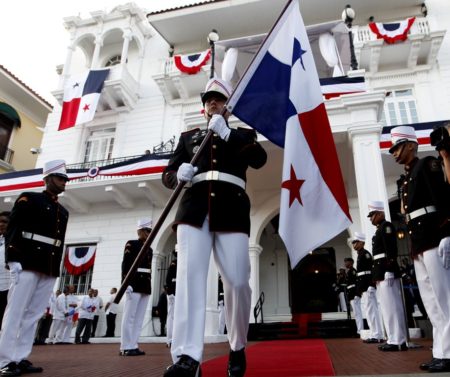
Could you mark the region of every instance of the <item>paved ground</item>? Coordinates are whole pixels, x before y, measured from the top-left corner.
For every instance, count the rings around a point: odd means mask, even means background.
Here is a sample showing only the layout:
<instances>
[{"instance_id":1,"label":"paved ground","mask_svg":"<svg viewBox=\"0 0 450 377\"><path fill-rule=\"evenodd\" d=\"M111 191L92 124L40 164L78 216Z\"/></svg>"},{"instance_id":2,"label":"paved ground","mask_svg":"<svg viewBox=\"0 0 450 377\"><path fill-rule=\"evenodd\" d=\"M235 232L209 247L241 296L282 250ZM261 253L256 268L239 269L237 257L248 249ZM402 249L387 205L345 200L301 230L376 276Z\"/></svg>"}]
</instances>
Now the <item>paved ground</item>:
<instances>
[{"instance_id":1,"label":"paved ground","mask_svg":"<svg viewBox=\"0 0 450 377\"><path fill-rule=\"evenodd\" d=\"M169 352L164 343L162 338L150 338L143 340L148 343L141 343L141 348L146 352L146 356L136 357L124 357L118 355L119 348L117 343L104 343L106 339L94 338L91 345L57 345L35 346L30 359L35 365L43 366L44 372L41 377L78 376L89 377L106 376L111 377L120 376L135 377L133 376L161 377L166 366L171 362ZM336 375L341 376L407 375L409 377L429 375L427 373L421 374L418 365L424 361L428 361L431 357L430 345L432 341L423 339L414 341L424 347L405 352L389 353L383 353L377 350L377 346L364 344L358 339L327 339L326 343L335 369ZM206 360L229 353L226 343L206 344L204 358ZM450 373L439 374L439 376L450 377ZM216 377L222 377L219 373ZM155 341L160 343L149 343Z\"/></svg>"}]
</instances>

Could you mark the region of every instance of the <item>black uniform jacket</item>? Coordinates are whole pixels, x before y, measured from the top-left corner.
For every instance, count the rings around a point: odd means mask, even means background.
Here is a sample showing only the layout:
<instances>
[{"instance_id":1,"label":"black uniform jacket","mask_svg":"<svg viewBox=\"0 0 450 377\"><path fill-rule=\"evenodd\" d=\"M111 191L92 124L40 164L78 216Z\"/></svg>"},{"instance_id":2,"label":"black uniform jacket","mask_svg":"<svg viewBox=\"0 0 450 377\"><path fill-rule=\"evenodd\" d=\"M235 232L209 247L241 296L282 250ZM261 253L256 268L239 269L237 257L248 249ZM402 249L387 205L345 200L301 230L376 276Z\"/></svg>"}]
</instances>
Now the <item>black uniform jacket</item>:
<instances>
[{"instance_id":1,"label":"black uniform jacket","mask_svg":"<svg viewBox=\"0 0 450 377\"><path fill-rule=\"evenodd\" d=\"M346 273L346 279L347 299L350 301L354 299L357 294L356 293L356 287L357 273L355 268L351 267Z\"/></svg>"},{"instance_id":2,"label":"black uniform jacket","mask_svg":"<svg viewBox=\"0 0 450 377\"><path fill-rule=\"evenodd\" d=\"M359 276L357 275L356 286L357 292L356 294L360 296L367 290L369 286L375 286L372 277L372 270L373 260L372 256L369 251L364 249L358 252L357 263L357 274L363 272L367 272L367 273Z\"/></svg>"},{"instance_id":3,"label":"black uniform jacket","mask_svg":"<svg viewBox=\"0 0 450 377\"><path fill-rule=\"evenodd\" d=\"M373 263L373 281L380 281L384 280L385 272L393 272L396 279L401 277L400 269L397 260L398 251L397 247L396 232L395 228L391 222L384 221L377 226L377 229L372 239L372 251L374 260ZM386 257L376 258L376 255L385 254Z\"/></svg>"},{"instance_id":4,"label":"black uniform jacket","mask_svg":"<svg viewBox=\"0 0 450 377\"><path fill-rule=\"evenodd\" d=\"M139 268L149 270L151 269L152 255L152 249L150 248L147 253L142 259L135 274L131 279L129 284L133 288L133 292L138 293L151 294L151 273L147 272L139 272ZM126 243L124 253L122 264L122 283L130 269L141 249L143 244L143 242L139 240L131 240Z\"/></svg>"},{"instance_id":5,"label":"black uniform jacket","mask_svg":"<svg viewBox=\"0 0 450 377\"><path fill-rule=\"evenodd\" d=\"M29 270L36 271L50 276L59 277L61 261L63 255L65 234L68 221L69 213L63 206L58 203L57 198L45 191L41 193L23 192L16 201L12 210L6 234L6 243L5 256L6 262L19 262L24 270ZM36 235L47 237L51 239L60 241L59 246L23 237L23 232Z\"/></svg>"},{"instance_id":6,"label":"black uniform jacket","mask_svg":"<svg viewBox=\"0 0 450 377\"><path fill-rule=\"evenodd\" d=\"M174 230L179 223L201 227L207 215L209 215L209 227L211 231L218 231L250 233L250 201L244 189L232 183L220 181L202 181L187 188L181 200L175 219ZM200 157L196 166L198 170L197 174L210 171L218 171L238 177L246 182L246 171L249 166L256 169L262 167L268 158L265 151L256 141L256 134L254 130L241 128L232 129L228 141L224 141L215 133L211 139ZM177 186L176 174L180 165L185 162L189 163L196 152L208 130L195 129L181 134L177 147L162 176L163 184L167 187L173 189Z\"/></svg>"},{"instance_id":7,"label":"black uniform jacket","mask_svg":"<svg viewBox=\"0 0 450 377\"><path fill-rule=\"evenodd\" d=\"M407 221L408 232L411 239L411 251L413 257L425 251L438 246L441 239L450 235L450 185L445 183L442 168L439 160L431 156L415 160L411 165L405 176L398 180L399 195L402 202L404 213L408 214L422 208L430 206L436 206L437 212L425 214Z\"/></svg>"},{"instance_id":8,"label":"black uniform jacket","mask_svg":"<svg viewBox=\"0 0 450 377\"><path fill-rule=\"evenodd\" d=\"M175 295L176 291L176 282L177 266L177 262L176 260L172 260L171 264L169 266L168 271L166 277L166 284L168 288L168 290L167 294L171 295L171 294Z\"/></svg>"}]
</instances>

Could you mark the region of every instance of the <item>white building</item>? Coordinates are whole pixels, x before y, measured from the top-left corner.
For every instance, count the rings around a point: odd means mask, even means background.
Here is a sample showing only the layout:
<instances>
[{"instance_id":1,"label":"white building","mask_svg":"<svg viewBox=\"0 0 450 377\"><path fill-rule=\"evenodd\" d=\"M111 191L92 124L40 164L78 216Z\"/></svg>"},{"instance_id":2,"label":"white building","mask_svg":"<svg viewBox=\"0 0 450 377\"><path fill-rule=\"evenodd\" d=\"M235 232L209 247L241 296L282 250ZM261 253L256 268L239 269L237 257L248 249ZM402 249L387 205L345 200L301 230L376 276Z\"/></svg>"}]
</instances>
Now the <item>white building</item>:
<instances>
[{"instance_id":1,"label":"white building","mask_svg":"<svg viewBox=\"0 0 450 377\"><path fill-rule=\"evenodd\" d=\"M301 10L306 25L327 24L308 29L312 43L333 26L338 26L335 36L344 69L350 77L365 76L367 91L338 97L325 101L346 187L353 223L352 227L327 243L292 271L282 242L277 232L282 159L282 150L261 136L260 141L268 153L268 163L260 170L248 172L248 190L252 203L252 228L249 245L251 264L252 306L256 304L261 293L265 295L264 320L290 320L292 315L307 311L333 311L337 304L329 299L329 284L346 256L352 255L349 239L354 231L365 231L369 241L365 246L370 250L374 229L367 219L367 201L375 199L385 201L386 206L396 198L396 181L401 172L380 141L383 125L412 124L419 130L431 128L429 122L450 120L450 37L444 33L450 21L450 4L445 0L427 0L425 7L420 0L353 0L352 5L356 12L352 30L358 70L350 70L348 35L344 25L331 22L339 19L346 3L340 0L324 4L311 0L302 0ZM199 94L210 76L210 64L204 65L198 74L190 75L180 72L174 64L171 54L194 54L208 49L207 35L213 29L219 30L220 40L216 45L216 68L219 75L225 51L232 46L239 49L239 58L234 79L238 78L249 59L282 10L286 0L216 0L149 14L131 3L118 6L110 12L94 11L88 19L71 17L64 20L69 36L66 62L60 69L60 85L53 94L62 103L64 82L70 76L88 69L108 66L112 69L105 84L95 119L89 123L58 132L61 108L56 107L48 118L37 167L50 159L64 158L71 168L103 166L135 156L171 140L185 130L204 125ZM96 259L92 270L75 280L81 292L88 285L95 287L105 299L111 287L120 285L120 272L124 243L136 237L136 220L147 215L158 220L171 193L162 185L160 172L122 177L97 177L71 181L60 201L71 211L65 245L96 245ZM175 205L152 245L154 252L152 271L153 296L151 303L156 305L170 257L176 240L170 226L176 209ZM376 38L367 25L371 16L377 22L392 23L416 16L406 41L390 45ZM215 334L217 317L217 270L211 261L208 289L207 335ZM20 190L0 191L2 209L10 209ZM313 47L320 76L331 76L333 69L326 66L318 48ZM420 148L420 154L433 153L425 139ZM153 329L149 320L142 335L153 335ZM231 125L239 125L240 121L234 117Z\"/></svg>"}]
</instances>

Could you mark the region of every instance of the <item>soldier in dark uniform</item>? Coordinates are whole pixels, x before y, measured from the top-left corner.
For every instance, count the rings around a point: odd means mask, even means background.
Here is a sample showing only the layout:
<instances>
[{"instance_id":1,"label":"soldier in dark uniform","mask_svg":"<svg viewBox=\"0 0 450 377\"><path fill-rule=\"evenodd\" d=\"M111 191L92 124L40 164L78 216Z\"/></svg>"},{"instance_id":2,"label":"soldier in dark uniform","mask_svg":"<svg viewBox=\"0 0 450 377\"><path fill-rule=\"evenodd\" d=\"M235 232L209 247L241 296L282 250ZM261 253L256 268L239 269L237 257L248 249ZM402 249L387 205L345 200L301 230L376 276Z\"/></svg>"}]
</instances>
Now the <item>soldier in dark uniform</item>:
<instances>
[{"instance_id":1,"label":"soldier in dark uniform","mask_svg":"<svg viewBox=\"0 0 450 377\"><path fill-rule=\"evenodd\" d=\"M228 375L232 377L245 375L245 348L250 314L251 292L249 283L250 267L248 248L248 238L250 231L250 201L245 191L246 183L246 171L248 167L259 168L266 164L267 154L256 140L257 136L254 130L241 128L232 130L227 123L228 114L220 115L231 92L231 86L221 79L211 79L207 84L206 89L202 96L206 118L209 122L208 128L215 132L195 167L189 163L196 152L207 131L197 129L181 134L177 147L162 177L165 186L174 189L178 180L192 183L181 199L174 223L179 249L177 279L177 303L175 307L174 334L171 351L174 364L167 369L164 377L183 376L196 376L202 358L206 302L206 283L211 250L223 280L228 328L228 337L231 349L228 366Z\"/></svg>"},{"instance_id":2,"label":"soldier in dark uniform","mask_svg":"<svg viewBox=\"0 0 450 377\"><path fill-rule=\"evenodd\" d=\"M379 350L388 352L397 351L404 351L408 350L404 308L402 298L400 276L401 278L400 269L397 260L398 251L397 249L396 232L392 223L385 220L384 203L381 201L371 201L369 204L369 212L368 216L373 224L377 228L372 240L373 265L372 278L376 283L383 321L386 330L387 338L386 344L379 346Z\"/></svg>"},{"instance_id":3,"label":"soldier in dark uniform","mask_svg":"<svg viewBox=\"0 0 450 377\"><path fill-rule=\"evenodd\" d=\"M160 335L161 337L166 336L166 331L167 313L168 305L167 300L167 296L168 288L166 284L163 291L160 295L157 306L157 315L159 316L160 324Z\"/></svg>"},{"instance_id":4,"label":"soldier in dark uniform","mask_svg":"<svg viewBox=\"0 0 450 377\"><path fill-rule=\"evenodd\" d=\"M138 340L141 331L145 313L149 300L151 292L151 273L152 249L150 248L147 253L142 259L126 290L125 300L122 319L121 332L120 354L124 356L140 356L146 353L138 348ZM137 233L138 235L138 240L131 240L126 243L124 253L122 264L122 281L124 280L149 234L151 232L152 220L146 218L138 221Z\"/></svg>"},{"instance_id":5,"label":"soldier in dark uniform","mask_svg":"<svg viewBox=\"0 0 450 377\"><path fill-rule=\"evenodd\" d=\"M355 232L355 236L352 242L352 246L358 252L357 266L356 294L361 297L361 302L362 310L365 314L370 332L368 338L363 340L364 343L383 343L383 333L377 301L375 284L372 278L372 269L373 261L371 253L364 248L365 242L365 235L361 233Z\"/></svg>"},{"instance_id":6,"label":"soldier in dark uniform","mask_svg":"<svg viewBox=\"0 0 450 377\"><path fill-rule=\"evenodd\" d=\"M0 340L0 360L1 376L17 376L23 373L33 373L42 372L43 368L34 366L26 359L31 352L36 328L38 321L44 312L52 292L56 279L59 275L67 224L69 215L67 210L58 203L58 195L65 190L66 183L69 179L66 173L65 162L61 160L54 160L46 163L43 169L43 175L46 188L43 193L27 192L20 194L13 207L6 235L6 246L5 259L11 272L11 285Z\"/></svg>"},{"instance_id":7,"label":"soldier in dark uniform","mask_svg":"<svg viewBox=\"0 0 450 377\"><path fill-rule=\"evenodd\" d=\"M168 270L166 277L167 293L167 338L166 343L169 348L172 342L173 331L173 327L175 304L176 286L177 264L177 254L178 246L175 244L175 248L172 253L172 259L170 264Z\"/></svg>"},{"instance_id":8,"label":"soldier in dark uniform","mask_svg":"<svg viewBox=\"0 0 450 377\"><path fill-rule=\"evenodd\" d=\"M433 359L429 362L423 363L419 368L433 372L446 372L450 370L450 250L438 247L450 236L450 194L449 190L450 186L445 183L441 163L434 157L428 156L421 159L417 158L418 143L414 128L406 126L392 128L391 133L392 146L390 152L398 163L405 166L405 174L398 180L399 194L401 202L401 211L405 217L411 242L411 251L414 262L416 277L422 299L433 328Z\"/></svg>"},{"instance_id":9,"label":"soldier in dark uniform","mask_svg":"<svg viewBox=\"0 0 450 377\"><path fill-rule=\"evenodd\" d=\"M347 299L350 304L353 311L356 324L357 334L359 334L364 329L363 318L361 308L360 296L356 289L357 271L353 266L354 262L353 258L348 257L343 259L346 267L346 287Z\"/></svg>"}]
</instances>

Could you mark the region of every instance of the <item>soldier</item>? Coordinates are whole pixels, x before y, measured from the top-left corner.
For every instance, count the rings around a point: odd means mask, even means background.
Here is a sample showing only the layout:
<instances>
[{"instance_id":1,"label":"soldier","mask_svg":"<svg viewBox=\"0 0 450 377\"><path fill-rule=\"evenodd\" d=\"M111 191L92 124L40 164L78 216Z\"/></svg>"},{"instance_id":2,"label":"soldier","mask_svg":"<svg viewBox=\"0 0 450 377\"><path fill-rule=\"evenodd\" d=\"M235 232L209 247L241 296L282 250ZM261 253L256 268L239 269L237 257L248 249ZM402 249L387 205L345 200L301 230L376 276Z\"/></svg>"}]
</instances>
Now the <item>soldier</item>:
<instances>
[{"instance_id":1,"label":"soldier","mask_svg":"<svg viewBox=\"0 0 450 377\"><path fill-rule=\"evenodd\" d=\"M138 344L139 335L141 331L145 313L151 292L151 273L152 249L149 249L147 253L142 259L126 291L121 330L121 337L120 354L124 356L136 356L145 355L145 352L139 349ZM126 243L122 265L122 281L123 281L135 260L144 243L151 231L152 225L152 219L145 218L138 221L137 232L138 236L138 240L131 240Z\"/></svg>"},{"instance_id":2,"label":"soldier","mask_svg":"<svg viewBox=\"0 0 450 377\"><path fill-rule=\"evenodd\" d=\"M411 242L411 253L413 258L417 281L423 302L433 327L433 359L429 362L421 364L419 368L433 372L450 372L450 248L444 248L445 240L449 240L450 232L449 186L445 183L440 161L436 157L428 156L421 159L417 158L418 143L414 128L407 126L400 126L392 129L391 134L392 146L389 151L400 165L404 165L405 173L397 182L402 214L404 214Z\"/></svg>"},{"instance_id":3,"label":"soldier","mask_svg":"<svg viewBox=\"0 0 450 377\"><path fill-rule=\"evenodd\" d=\"M396 233L394 226L385 219L384 206L383 201L369 201L369 212L368 216L373 224L377 228L372 240L373 266L372 274L377 286L378 297L380 302L381 312L387 335L387 340L386 344L379 346L379 350L388 352L408 350L405 319L405 314L403 304L400 279L401 275L397 259L398 252L397 248Z\"/></svg>"},{"instance_id":4,"label":"soldier","mask_svg":"<svg viewBox=\"0 0 450 377\"><path fill-rule=\"evenodd\" d=\"M345 266L347 270L346 273L346 282L347 298L352 308L354 315L356 324L357 334L359 334L364 329L363 318L361 308L361 299L356 289L357 271L353 266L354 262L353 258L348 257L344 259Z\"/></svg>"},{"instance_id":5,"label":"soldier","mask_svg":"<svg viewBox=\"0 0 450 377\"><path fill-rule=\"evenodd\" d=\"M352 242L353 248L358 252L357 266L356 294L359 294L361 298L362 309L365 314L370 332L369 338L363 340L364 343L383 343L383 334L378 307L375 285L372 278L372 268L373 262L372 255L364 248L365 242L365 234L356 232Z\"/></svg>"},{"instance_id":6,"label":"soldier","mask_svg":"<svg viewBox=\"0 0 450 377\"><path fill-rule=\"evenodd\" d=\"M212 250L219 272L223 279L230 348L228 371L230 377L243 376L246 368L245 348L250 315L251 291L249 283L250 271L248 240L250 229L250 203L246 190L246 171L248 167L259 168L266 164L267 154L257 141L256 131L248 129L231 129L226 122L230 113L223 112L226 101L232 92L228 82L213 78L207 83L205 92L201 95L209 130L215 132L195 167L189 163L196 152L207 131L198 129L181 134L176 150L163 174L163 184L174 190L178 181L191 182L192 186L186 189L179 206L174 223L179 247L177 281L177 303L175 307L174 334L171 351L174 364L167 369L164 377L196 376L202 359L206 302L206 283L210 256Z\"/></svg>"},{"instance_id":7,"label":"soldier","mask_svg":"<svg viewBox=\"0 0 450 377\"><path fill-rule=\"evenodd\" d=\"M167 339L166 341L167 347L171 347L173 332L173 326L175 305L176 285L177 263L177 256L178 246L176 244L175 248L172 253L172 260L169 266L168 271L166 276L167 296Z\"/></svg>"},{"instance_id":8,"label":"soldier","mask_svg":"<svg viewBox=\"0 0 450 377\"><path fill-rule=\"evenodd\" d=\"M0 367L2 376L18 376L22 373L33 373L42 372L43 368L33 366L27 358L31 352L37 323L45 310L57 278L59 276L65 236L69 214L67 210L58 203L58 195L65 191L66 184L69 179L66 173L65 161L61 160L55 160L45 163L43 170L43 179L46 187L43 193L25 192L20 194L13 207L6 235L6 251L5 258L11 273L11 284L0 339Z\"/></svg>"},{"instance_id":9,"label":"soldier","mask_svg":"<svg viewBox=\"0 0 450 377\"><path fill-rule=\"evenodd\" d=\"M9 220L10 212L1 212L0 215L0 331L1 329L2 321L4 313L6 308L8 291L10 284L10 272L6 269L5 264L5 242L4 235L6 231Z\"/></svg>"},{"instance_id":10,"label":"soldier","mask_svg":"<svg viewBox=\"0 0 450 377\"><path fill-rule=\"evenodd\" d=\"M445 125L434 130L430 135L430 141L431 145L435 147L439 154L440 160L441 158L443 164L446 177L447 183L450 183L450 124L448 121Z\"/></svg>"}]
</instances>

